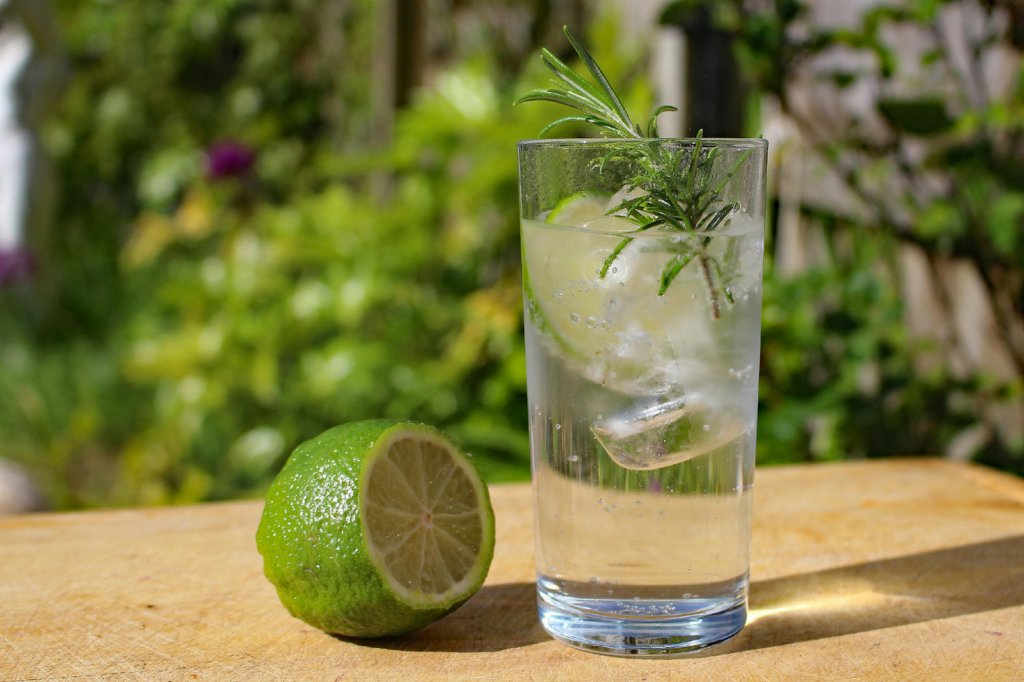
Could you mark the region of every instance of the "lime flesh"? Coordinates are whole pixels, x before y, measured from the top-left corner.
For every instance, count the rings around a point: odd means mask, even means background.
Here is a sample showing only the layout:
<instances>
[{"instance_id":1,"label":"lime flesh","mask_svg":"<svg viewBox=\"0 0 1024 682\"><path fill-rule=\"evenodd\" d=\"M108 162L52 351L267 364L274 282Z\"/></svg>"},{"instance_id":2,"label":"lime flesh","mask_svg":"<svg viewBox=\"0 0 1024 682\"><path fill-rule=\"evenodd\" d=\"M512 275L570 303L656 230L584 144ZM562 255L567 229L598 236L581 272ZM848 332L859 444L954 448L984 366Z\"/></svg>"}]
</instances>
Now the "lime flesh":
<instances>
[{"instance_id":1,"label":"lime flesh","mask_svg":"<svg viewBox=\"0 0 1024 682\"><path fill-rule=\"evenodd\" d=\"M494 548L494 521L487 490L471 459L434 427L382 419L338 426L299 446L271 486L257 536L257 546L264 558L264 571L291 614L324 631L350 636L373 637L402 634L423 626L456 609L478 589L485 579Z\"/></svg>"},{"instance_id":2,"label":"lime flesh","mask_svg":"<svg viewBox=\"0 0 1024 682\"><path fill-rule=\"evenodd\" d=\"M365 491L364 519L371 552L388 577L392 588L407 601L419 603L442 603L464 592L485 542L485 521L480 512L477 491L470 473L455 460L443 442L432 442L419 433L417 438L402 436L370 464Z\"/></svg>"}]
</instances>

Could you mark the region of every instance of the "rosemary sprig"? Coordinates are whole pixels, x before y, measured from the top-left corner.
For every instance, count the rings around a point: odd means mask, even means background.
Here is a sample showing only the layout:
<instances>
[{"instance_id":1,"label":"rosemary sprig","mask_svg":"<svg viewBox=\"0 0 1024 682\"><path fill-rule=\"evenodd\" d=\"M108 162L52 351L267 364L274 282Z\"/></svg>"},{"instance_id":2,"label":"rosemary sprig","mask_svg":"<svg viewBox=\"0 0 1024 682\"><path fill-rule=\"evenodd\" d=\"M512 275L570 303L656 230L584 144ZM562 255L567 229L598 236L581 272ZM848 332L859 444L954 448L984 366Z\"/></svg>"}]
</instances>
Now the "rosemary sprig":
<instances>
[{"instance_id":1,"label":"rosemary sprig","mask_svg":"<svg viewBox=\"0 0 1024 682\"><path fill-rule=\"evenodd\" d=\"M739 206L735 202L719 205L717 201L727 184L747 158L749 151L712 186L719 154L718 147L706 148L700 131L689 157L684 148L674 152L658 144L630 144L612 149L597 165L602 173L608 162L619 158L638 170L626 187L628 195L639 189L643 194L624 200L606 212L637 224L634 234L661 227L690 234L691 238L674 242L670 248L673 256L663 268L658 295L663 295L679 273L693 261L699 263L715 319L720 318L721 267L708 252L710 233L729 221L729 217ZM596 83L592 83L573 70L547 49L542 49L542 61L553 74L551 87L534 91L518 99L514 104L533 101L555 102L579 111L582 115L563 117L544 127L539 136L566 122L585 122L596 126L608 137L638 140L659 138L657 119L660 114L677 108L667 105L658 107L649 118L645 129L634 123L600 67L568 27L564 27L565 35ZM604 278L614 262L635 238L627 235L603 262L599 277ZM726 301L732 302L731 293L725 290Z\"/></svg>"}]
</instances>

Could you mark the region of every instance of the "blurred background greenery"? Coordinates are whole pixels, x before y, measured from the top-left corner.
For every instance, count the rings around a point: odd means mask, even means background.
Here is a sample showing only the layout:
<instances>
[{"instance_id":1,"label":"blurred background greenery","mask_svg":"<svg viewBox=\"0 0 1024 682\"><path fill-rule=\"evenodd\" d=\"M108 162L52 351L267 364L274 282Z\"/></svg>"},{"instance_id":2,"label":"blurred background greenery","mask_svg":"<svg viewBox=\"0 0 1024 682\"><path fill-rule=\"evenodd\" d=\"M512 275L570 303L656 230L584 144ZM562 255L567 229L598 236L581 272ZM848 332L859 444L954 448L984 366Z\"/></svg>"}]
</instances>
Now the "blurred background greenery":
<instances>
[{"instance_id":1,"label":"blurred background greenery","mask_svg":"<svg viewBox=\"0 0 1024 682\"><path fill-rule=\"evenodd\" d=\"M654 29L625 29L620 4L546 0L174 0L55 0L73 71L70 88L40 134L61 178L55 224L35 282L0 292L0 456L25 465L55 508L190 502L261 494L294 445L339 422L383 416L421 420L442 427L476 455L489 481L526 480L529 470L518 236L516 141L533 137L558 112L541 105L511 109L514 97L547 80L535 53L542 44L570 56L559 29L565 23L581 33L634 108L647 112L656 97L650 73ZM730 89L744 134L766 134L773 143L773 200L767 246L758 464L942 453L1024 473L1024 83L1020 70L1024 23L1014 3L909 0L896 8L849 2L842 24L819 19L827 2L655 2L662 25L689 31L691 48L703 34L721 37L736 71ZM999 50L1010 74L1001 90L985 87L991 50ZM869 102L869 109L821 113L821 88L836 101ZM964 52L942 33L982 22ZM937 47L908 55L894 46L919 33ZM996 348L971 346L972 333ZM566 128L563 137L594 133Z\"/></svg>"}]
</instances>

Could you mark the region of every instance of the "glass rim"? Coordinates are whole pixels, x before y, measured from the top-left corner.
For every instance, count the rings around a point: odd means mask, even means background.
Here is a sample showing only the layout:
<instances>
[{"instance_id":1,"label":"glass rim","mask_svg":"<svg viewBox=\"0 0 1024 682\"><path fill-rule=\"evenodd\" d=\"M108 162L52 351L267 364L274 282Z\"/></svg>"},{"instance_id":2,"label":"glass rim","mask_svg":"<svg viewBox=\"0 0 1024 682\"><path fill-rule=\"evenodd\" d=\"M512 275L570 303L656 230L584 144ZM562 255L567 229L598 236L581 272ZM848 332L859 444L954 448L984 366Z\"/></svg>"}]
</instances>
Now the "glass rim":
<instances>
[{"instance_id":1,"label":"glass rim","mask_svg":"<svg viewBox=\"0 0 1024 682\"><path fill-rule=\"evenodd\" d=\"M518 148L596 146L630 144L651 144L649 143L695 145L698 139L694 137L684 138L620 138L599 137L595 138L553 138L520 140L517 144ZM700 138L702 146L735 148L736 149L767 149L769 141L763 138Z\"/></svg>"},{"instance_id":2,"label":"glass rim","mask_svg":"<svg viewBox=\"0 0 1024 682\"><path fill-rule=\"evenodd\" d=\"M550 230L554 232L576 232L625 239L657 241L666 239L671 241L686 238L706 238L725 237L732 238L744 236L764 230L764 226L748 226L738 230L727 228L710 232L702 230L678 230L661 227L640 232L603 230L586 227L587 222L582 226L572 226L535 220L526 220L520 219L520 226L529 222L533 228ZM613 215L601 217L621 218L621 216Z\"/></svg>"}]
</instances>

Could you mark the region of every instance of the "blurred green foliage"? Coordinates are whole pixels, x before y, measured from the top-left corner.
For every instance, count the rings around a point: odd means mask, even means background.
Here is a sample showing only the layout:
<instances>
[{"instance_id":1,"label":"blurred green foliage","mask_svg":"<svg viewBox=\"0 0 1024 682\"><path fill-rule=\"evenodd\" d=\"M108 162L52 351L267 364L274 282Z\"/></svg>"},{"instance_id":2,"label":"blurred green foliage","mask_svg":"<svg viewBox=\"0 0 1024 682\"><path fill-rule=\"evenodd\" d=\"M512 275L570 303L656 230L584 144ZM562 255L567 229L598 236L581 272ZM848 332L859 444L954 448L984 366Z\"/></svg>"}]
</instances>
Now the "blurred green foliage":
<instances>
[{"instance_id":1,"label":"blurred green foliage","mask_svg":"<svg viewBox=\"0 0 1024 682\"><path fill-rule=\"evenodd\" d=\"M519 267L516 141L532 137L559 112L554 106L510 107L511 100L546 79L538 60L506 61L482 39L440 72L398 117L392 142L382 149L367 144L373 125L370 82L373 23L372 0L182 0L178 2L59 0L58 7L77 74L62 107L44 132L44 143L59 166L63 192L53 239L51 296L11 290L0 297L0 455L28 464L57 507L188 502L260 494L295 444L339 422L379 416L410 418L438 425L475 453L489 481L522 480L529 476ZM866 230L834 216L820 215L830 237L831 264L785 280L766 270L759 462L938 453L961 429L980 420L979 395L1013 391L979 379L956 379L940 366L924 373L914 362L923 349L906 338L892 231ZM954 249L973 248L982 229L994 258L1019 262L1024 189L1009 191L989 160L997 149L967 144L949 149L971 192L934 201L920 211L915 238ZM741 59L762 89L776 93L802 48L784 38L789 3L772 15L725 15L741 37ZM651 109L651 93L641 74L642 52L624 44L615 17L600 17L589 26L588 45L635 110ZM254 152L252 168L230 178L213 178L206 171L207 149L230 139ZM974 201L982 217L964 210L961 201ZM1011 448L1001 446L999 462L1012 462ZM976 119L960 118L956 130L966 130Z\"/></svg>"},{"instance_id":2,"label":"blurred green foliage","mask_svg":"<svg viewBox=\"0 0 1024 682\"><path fill-rule=\"evenodd\" d=\"M774 278L767 283L761 381L763 402L759 456L772 460L784 456L775 448L786 441L817 457L876 456L943 453L968 427L986 424L987 436L970 452L985 462L1024 474L1024 433L1021 428L1024 367L1024 194L1024 14L1017 3L997 0L981 3L923 0L866 8L851 26L816 26L808 5L798 0L764 2L680 0L671 4L670 13L705 5L735 41L737 58L751 82L776 102L868 217L860 223L804 207L805 215L821 227L830 245L829 261L789 282ZM925 340L910 338L903 324L899 254L902 245L912 246L931 264L958 262L977 273L994 320L994 336L1007 355L1002 372L955 369L952 362L934 362L946 351ZM874 110L839 115L841 122L816 120L807 98L834 103L822 116L836 118L844 91L857 86L874 94ZM996 67L1010 76L1009 87L998 86Z\"/></svg>"},{"instance_id":3,"label":"blurred green foliage","mask_svg":"<svg viewBox=\"0 0 1024 682\"><path fill-rule=\"evenodd\" d=\"M59 160L65 184L55 268L62 274L58 298L41 311L37 301L16 292L2 301L4 358L0 378L4 455L29 464L58 507L185 502L260 493L295 444L343 421L385 416L415 419L439 425L474 453L490 481L529 478L519 267L516 142L534 135L552 115L545 107L512 110L512 99L543 77L539 63L519 74L480 50L451 65L397 118L392 143L379 150L363 142L369 133L368 44L372 6L346 5L344 50L323 53L322 2L238 0L213 4L128 2L115 9L90 2L63 3L78 75L62 110L45 132L50 152ZM254 151L253 167L233 177L210 177L206 157L222 139ZM612 73L620 78L637 57L615 50L615 23L603 20L592 29ZM648 107L651 94L642 80L635 79L628 96Z\"/></svg>"}]
</instances>

